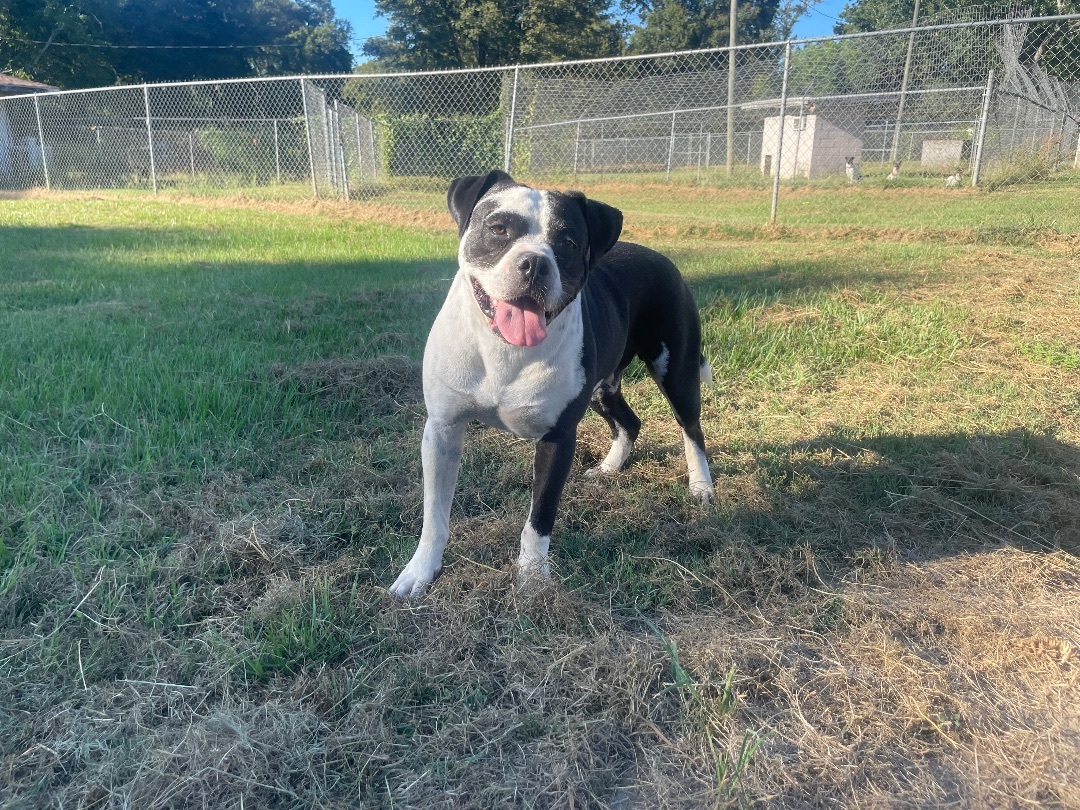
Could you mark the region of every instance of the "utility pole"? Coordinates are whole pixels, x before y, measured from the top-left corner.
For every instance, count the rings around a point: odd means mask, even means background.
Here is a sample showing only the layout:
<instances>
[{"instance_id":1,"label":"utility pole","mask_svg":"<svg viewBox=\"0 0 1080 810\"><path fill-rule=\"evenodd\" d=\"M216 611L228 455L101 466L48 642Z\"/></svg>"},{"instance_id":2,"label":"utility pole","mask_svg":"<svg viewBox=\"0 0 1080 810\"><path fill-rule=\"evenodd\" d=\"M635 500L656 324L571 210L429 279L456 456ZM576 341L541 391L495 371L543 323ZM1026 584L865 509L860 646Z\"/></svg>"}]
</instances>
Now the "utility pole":
<instances>
[{"instance_id":1,"label":"utility pole","mask_svg":"<svg viewBox=\"0 0 1080 810\"><path fill-rule=\"evenodd\" d=\"M736 33L737 23L737 0L730 0L729 25L728 90L727 107L726 172L730 176L733 170L734 148L734 110L736 47L737 37Z\"/></svg>"},{"instance_id":2,"label":"utility pole","mask_svg":"<svg viewBox=\"0 0 1080 810\"><path fill-rule=\"evenodd\" d=\"M890 153L890 162L895 163L897 159L902 119L903 119L905 103L910 74L914 43L916 33L914 29L910 34L906 56L898 105L896 124L894 131L892 147ZM919 15L919 0L915 0L912 24L913 29L917 27Z\"/></svg>"}]
</instances>

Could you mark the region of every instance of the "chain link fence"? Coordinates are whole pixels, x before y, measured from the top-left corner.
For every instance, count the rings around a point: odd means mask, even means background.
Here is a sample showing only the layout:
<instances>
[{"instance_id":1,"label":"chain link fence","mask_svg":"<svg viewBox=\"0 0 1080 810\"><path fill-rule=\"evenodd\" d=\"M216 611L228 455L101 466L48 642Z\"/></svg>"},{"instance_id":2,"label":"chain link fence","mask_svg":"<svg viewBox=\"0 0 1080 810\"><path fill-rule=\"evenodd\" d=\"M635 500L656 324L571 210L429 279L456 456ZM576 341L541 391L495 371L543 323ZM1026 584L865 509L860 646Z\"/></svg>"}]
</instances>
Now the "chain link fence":
<instances>
[{"instance_id":1,"label":"chain link fence","mask_svg":"<svg viewBox=\"0 0 1080 810\"><path fill-rule=\"evenodd\" d=\"M1080 183L1080 14L1055 17L967 20L896 31L657 55L494 69L413 74L356 74L103 88L0 99L0 189L176 189L196 193L217 190L354 199L410 190L443 192L448 178L498 167L539 183L587 186L600 181L746 187L771 196L773 219L780 186L836 186L869 181L900 185L997 187L1051 181Z\"/></svg>"}]
</instances>

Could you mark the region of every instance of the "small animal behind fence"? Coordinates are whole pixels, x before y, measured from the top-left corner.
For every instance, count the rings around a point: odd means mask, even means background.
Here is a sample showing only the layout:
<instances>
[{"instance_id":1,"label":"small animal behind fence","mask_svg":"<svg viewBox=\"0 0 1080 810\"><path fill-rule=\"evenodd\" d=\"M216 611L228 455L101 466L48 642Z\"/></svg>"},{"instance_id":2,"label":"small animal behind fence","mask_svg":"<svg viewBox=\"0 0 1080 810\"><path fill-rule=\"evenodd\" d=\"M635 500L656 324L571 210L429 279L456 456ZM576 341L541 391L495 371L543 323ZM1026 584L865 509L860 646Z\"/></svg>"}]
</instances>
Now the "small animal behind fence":
<instances>
[{"instance_id":1,"label":"small animal behind fence","mask_svg":"<svg viewBox=\"0 0 1080 810\"><path fill-rule=\"evenodd\" d=\"M859 168L854 161L854 157L845 157L845 171L847 179L850 184L856 184L862 181L862 174Z\"/></svg>"}]
</instances>

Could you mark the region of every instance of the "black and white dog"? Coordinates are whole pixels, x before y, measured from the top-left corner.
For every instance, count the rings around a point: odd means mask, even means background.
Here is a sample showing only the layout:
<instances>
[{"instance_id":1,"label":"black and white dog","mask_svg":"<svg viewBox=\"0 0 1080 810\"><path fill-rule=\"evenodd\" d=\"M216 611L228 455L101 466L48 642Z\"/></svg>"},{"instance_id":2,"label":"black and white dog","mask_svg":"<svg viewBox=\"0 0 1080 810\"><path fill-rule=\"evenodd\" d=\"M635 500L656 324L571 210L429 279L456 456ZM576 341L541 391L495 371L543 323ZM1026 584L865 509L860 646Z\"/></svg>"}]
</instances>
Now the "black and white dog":
<instances>
[{"instance_id":1,"label":"black and white dog","mask_svg":"<svg viewBox=\"0 0 1080 810\"><path fill-rule=\"evenodd\" d=\"M536 441L531 510L521 534L518 575L549 574L548 549L558 503L573 460L577 426L590 406L608 421L614 439L606 458L586 475L616 472L625 464L642 424L621 395L621 375L634 356L640 356L669 402L683 433L691 493L705 503L714 495L700 424L700 382L712 376L702 353L700 320L691 294L673 263L646 247L617 241L622 227L621 211L575 192L540 191L518 183L501 171L458 179L448 189L448 207L459 228L458 272L430 333L423 360L423 387L428 416L422 440L424 503L422 533L415 553L389 590L400 599L421 596L441 570L465 429L473 419Z\"/></svg>"}]
</instances>

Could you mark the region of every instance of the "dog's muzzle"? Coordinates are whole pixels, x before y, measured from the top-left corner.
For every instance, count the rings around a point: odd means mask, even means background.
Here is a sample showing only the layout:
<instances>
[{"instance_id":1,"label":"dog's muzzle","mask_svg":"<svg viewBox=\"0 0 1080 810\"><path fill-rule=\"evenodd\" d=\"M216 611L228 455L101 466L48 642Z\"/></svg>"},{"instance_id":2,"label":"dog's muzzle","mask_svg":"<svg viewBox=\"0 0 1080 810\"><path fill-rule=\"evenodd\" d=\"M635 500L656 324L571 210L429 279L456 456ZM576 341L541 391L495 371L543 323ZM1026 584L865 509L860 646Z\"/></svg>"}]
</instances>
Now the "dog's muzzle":
<instances>
[{"instance_id":1,"label":"dog's muzzle","mask_svg":"<svg viewBox=\"0 0 1080 810\"><path fill-rule=\"evenodd\" d=\"M512 345L524 347L536 346L546 338L549 315L542 302L528 294L507 300L500 300L490 295L476 278L472 278L471 283L474 297L480 310L488 320L489 327L497 335Z\"/></svg>"}]
</instances>

